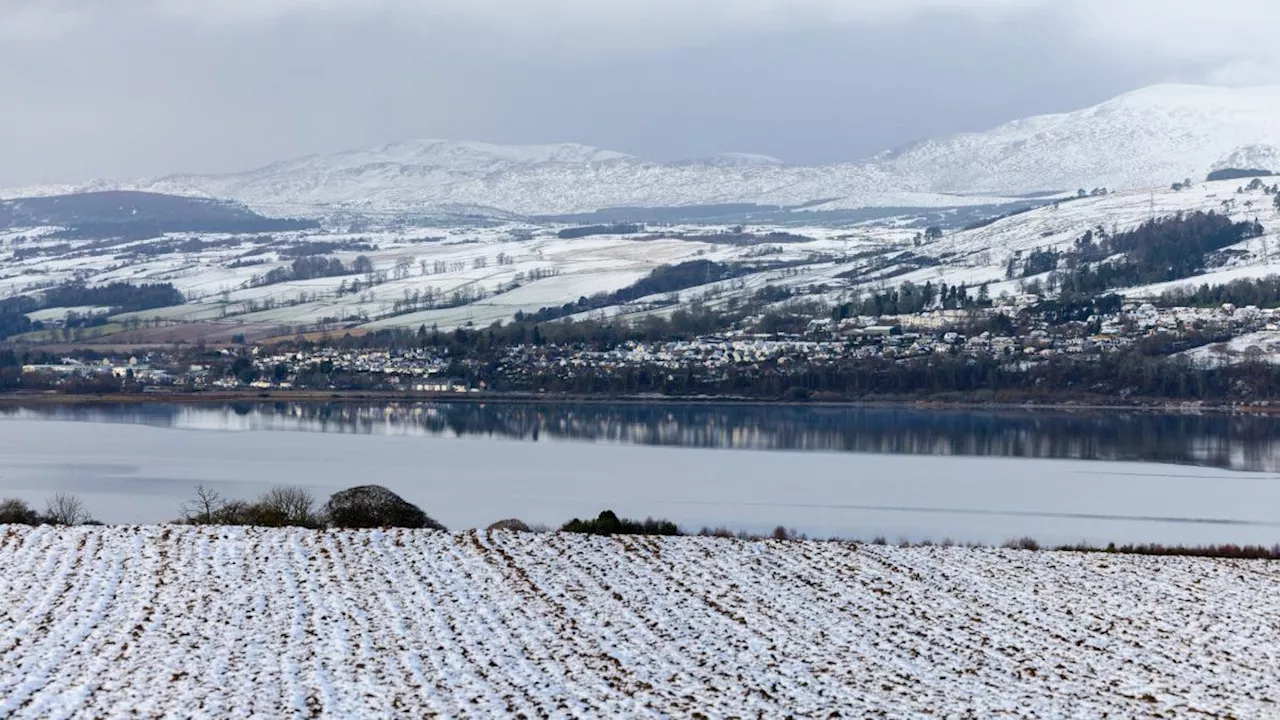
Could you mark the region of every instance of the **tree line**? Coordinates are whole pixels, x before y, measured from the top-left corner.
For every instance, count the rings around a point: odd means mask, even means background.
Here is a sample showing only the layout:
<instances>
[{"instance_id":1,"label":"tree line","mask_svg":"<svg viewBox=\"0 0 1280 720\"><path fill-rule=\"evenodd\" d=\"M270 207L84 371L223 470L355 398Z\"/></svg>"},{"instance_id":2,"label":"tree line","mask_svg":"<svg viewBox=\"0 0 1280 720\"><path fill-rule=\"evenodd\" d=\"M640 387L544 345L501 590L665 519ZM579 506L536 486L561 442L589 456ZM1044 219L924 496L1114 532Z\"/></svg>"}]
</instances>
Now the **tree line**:
<instances>
[{"instance_id":1,"label":"tree line","mask_svg":"<svg viewBox=\"0 0 1280 720\"><path fill-rule=\"evenodd\" d=\"M373 272L373 264L367 256L361 255L356 257L349 267L339 259L332 257L304 255L293 260L290 265L275 268L262 275L254 276L250 282L251 286L258 287L292 281L305 280L317 278L369 274Z\"/></svg>"},{"instance_id":2,"label":"tree line","mask_svg":"<svg viewBox=\"0 0 1280 720\"><path fill-rule=\"evenodd\" d=\"M921 286L907 280L896 288L874 293L857 301L839 304L832 309L831 317L837 321L858 315L870 316L914 314L931 309L965 309L990 307L992 303L987 285L983 284L973 296L964 283L949 286L945 283L936 286L930 281Z\"/></svg>"},{"instance_id":3,"label":"tree line","mask_svg":"<svg viewBox=\"0 0 1280 720\"><path fill-rule=\"evenodd\" d=\"M1165 307L1183 306L1206 307L1216 307L1229 303L1238 307L1255 306L1262 308L1271 308L1280 307L1280 276L1273 275L1262 278L1247 278L1234 280L1227 283L1210 286L1204 283L1196 287L1185 287L1172 289L1162 293L1157 303Z\"/></svg>"}]
</instances>

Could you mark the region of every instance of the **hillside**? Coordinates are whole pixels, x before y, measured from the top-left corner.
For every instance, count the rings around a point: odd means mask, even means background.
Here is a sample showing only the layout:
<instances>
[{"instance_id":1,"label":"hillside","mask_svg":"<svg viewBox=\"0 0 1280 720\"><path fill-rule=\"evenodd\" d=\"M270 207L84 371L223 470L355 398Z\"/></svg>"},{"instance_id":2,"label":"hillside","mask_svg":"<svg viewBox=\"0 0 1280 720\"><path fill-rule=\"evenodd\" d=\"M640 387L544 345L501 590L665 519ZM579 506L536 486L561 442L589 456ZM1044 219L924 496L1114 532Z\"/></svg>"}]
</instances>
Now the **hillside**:
<instances>
[{"instance_id":1,"label":"hillside","mask_svg":"<svg viewBox=\"0 0 1280 720\"><path fill-rule=\"evenodd\" d=\"M573 144L510 146L447 140L417 140L275 163L249 172L217 176L179 175L138 181L89 183L80 189L128 189L237 200L266 215L291 217L359 213L377 217L436 212L444 208L456 213L546 215L589 212L606 208L753 204L795 207L809 203L828 210L874 207L952 207L996 204L1034 193L1074 193L1077 189L1161 187L1184 179L1202 180L1210 170L1241 164L1273 170L1280 151L1280 87L1241 88L1162 85L1139 90L1075 112L1022 119L988 130L931 139L854 162L814 166L789 165L773 157L728 152L710 158L661 163L624 153Z\"/></svg>"},{"instance_id":2,"label":"hillside","mask_svg":"<svg viewBox=\"0 0 1280 720\"><path fill-rule=\"evenodd\" d=\"M0 531L0 715L17 718L180 714L212 717L477 715L491 717L828 716L930 716L967 708L982 716L1023 713L1041 717L1268 717L1275 707L1279 631L1273 619L1280 567L1270 562L952 548L899 548L814 542L748 542L707 538L596 538L559 534L314 531L191 527L7 528Z\"/></svg>"},{"instance_id":3,"label":"hillside","mask_svg":"<svg viewBox=\"0 0 1280 720\"><path fill-rule=\"evenodd\" d=\"M834 228L805 223L809 211L791 212L793 225L752 225L740 233L728 225L676 225L623 234L609 231L582 237L560 224L506 223L480 227L423 226L357 233L323 228L271 234L169 234L88 244L69 242L55 227L0 231L0 298L36 294L58 283L171 283L187 298L187 304L116 317L126 324L157 321L164 327L138 337L170 337L175 325L196 323L213 336L289 334L299 328L455 327L469 323L481 326L602 294L608 296L584 306L578 316L621 316L633 319L673 310L670 293L677 290L682 304L697 299L709 307L727 309L772 286L792 296L835 304L905 282L977 286L987 283L990 297L1019 294L1024 283L1047 280L1043 274L1007 277L1011 260L1021 269L1032 252L1044 250L1068 251L1087 231L1125 232L1153 219L1200 211L1224 214L1234 222L1259 221L1264 234L1217 253L1202 273L1158 285L1136 285L1122 290L1133 296L1155 295L1173 286L1280 274L1280 216L1272 196L1260 190L1237 192L1253 181L1233 180L1071 199L968 228L947 228L938 239L916 242L923 227L881 224ZM643 284L621 293L661 267L710 261L727 267L716 275L645 290ZM299 259L343 264L336 272L297 272ZM371 271L354 271L360 256L366 256Z\"/></svg>"},{"instance_id":4,"label":"hillside","mask_svg":"<svg viewBox=\"0 0 1280 720\"><path fill-rule=\"evenodd\" d=\"M167 232L268 232L313 227L314 223L267 218L234 203L218 200L133 191L99 191L72 194L0 200L0 229L54 226L81 231L79 235L150 232L156 234Z\"/></svg>"},{"instance_id":5,"label":"hillside","mask_svg":"<svg viewBox=\"0 0 1280 720\"><path fill-rule=\"evenodd\" d=\"M1127 295L1150 296L1175 286L1204 283L1219 284L1233 279L1280 274L1280 216L1272 196L1261 191L1236 192L1251 181L1245 179L1195 184L1179 191L1166 187L1157 190L1125 192L1073 200L1004 218L984 226L947 234L923 252L937 261L937 266L902 276L897 281L966 283L971 286L990 282L993 295L1003 292L1017 292L1017 280L1006 279L1009 260L1023 260L1036 250L1069 250L1086 232L1118 233L1134 229L1148 221L1196 212L1215 212L1238 222L1258 220L1263 226L1263 235L1227 249L1213 265L1200 274L1158 285L1133 287L1124 291ZM1024 280L1046 279L1044 275L1032 275Z\"/></svg>"}]
</instances>

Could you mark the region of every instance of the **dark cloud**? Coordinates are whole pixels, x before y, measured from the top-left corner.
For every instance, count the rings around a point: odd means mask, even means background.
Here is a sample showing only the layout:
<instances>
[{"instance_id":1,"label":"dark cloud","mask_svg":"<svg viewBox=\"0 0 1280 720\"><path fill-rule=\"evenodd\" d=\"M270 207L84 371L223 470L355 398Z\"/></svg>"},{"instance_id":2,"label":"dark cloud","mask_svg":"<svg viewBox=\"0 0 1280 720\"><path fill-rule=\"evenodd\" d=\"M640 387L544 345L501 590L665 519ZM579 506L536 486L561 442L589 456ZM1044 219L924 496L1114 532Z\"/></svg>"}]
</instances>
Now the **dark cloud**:
<instances>
[{"instance_id":1,"label":"dark cloud","mask_svg":"<svg viewBox=\"0 0 1280 720\"><path fill-rule=\"evenodd\" d=\"M294 156L416 137L447 137L518 143L577 141L664 160L730 151L761 152L804 163L849 160L927 136L983 128L1025 115L1075 109L1145 84L1172 79L1254 82L1270 78L1274 58L1260 38L1257 51L1220 38L1232 25L1205 10L1205 3L1081 0L1075 3L852 0L694 0L682 3L461 0L220 0L122 0L118 5L60 0L0 0L0 91L8 100L0 119L0 186L170 173L235 171ZM1211 37L1188 52L1176 41L1199 27ZM1251 0L1233 0L1243 9L1270 17L1278 13ZM1108 12L1121 28L1081 12Z\"/></svg>"}]
</instances>

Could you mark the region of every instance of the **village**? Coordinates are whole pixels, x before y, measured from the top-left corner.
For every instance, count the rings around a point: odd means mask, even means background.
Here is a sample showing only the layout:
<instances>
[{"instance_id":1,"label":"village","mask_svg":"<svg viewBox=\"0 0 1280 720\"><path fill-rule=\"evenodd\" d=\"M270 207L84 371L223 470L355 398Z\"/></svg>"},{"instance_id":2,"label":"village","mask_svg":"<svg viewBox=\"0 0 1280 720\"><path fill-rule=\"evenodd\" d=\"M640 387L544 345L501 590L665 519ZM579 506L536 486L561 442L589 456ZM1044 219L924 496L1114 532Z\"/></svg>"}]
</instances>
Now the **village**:
<instances>
[{"instance_id":1,"label":"village","mask_svg":"<svg viewBox=\"0 0 1280 720\"><path fill-rule=\"evenodd\" d=\"M563 380L636 371L679 373L713 379L735 369L784 375L810 368L873 361L905 363L935 357L995 358L1014 368L1028 369L1054 358L1092 359L1131 349L1146 339L1159 339L1170 354L1188 354L1191 361L1204 362L1206 346L1222 345L1212 357L1216 363L1267 360L1268 352L1248 352L1250 338L1280 330L1280 311L1226 304L1216 308L1164 307L1129 301L1116 312L1057 323L1024 311L1014 317L1009 307L927 312L910 315L812 319L802 332L765 334L751 328L656 342L628 340L606 348L584 343L524 343L461 353L446 346L353 347L338 341L291 346L228 345L215 348L168 346L125 354L86 352L36 359L21 364L21 387L56 389L103 383L138 392L229 390L357 389L429 394L495 392L513 388L529 390L549 379Z\"/></svg>"}]
</instances>

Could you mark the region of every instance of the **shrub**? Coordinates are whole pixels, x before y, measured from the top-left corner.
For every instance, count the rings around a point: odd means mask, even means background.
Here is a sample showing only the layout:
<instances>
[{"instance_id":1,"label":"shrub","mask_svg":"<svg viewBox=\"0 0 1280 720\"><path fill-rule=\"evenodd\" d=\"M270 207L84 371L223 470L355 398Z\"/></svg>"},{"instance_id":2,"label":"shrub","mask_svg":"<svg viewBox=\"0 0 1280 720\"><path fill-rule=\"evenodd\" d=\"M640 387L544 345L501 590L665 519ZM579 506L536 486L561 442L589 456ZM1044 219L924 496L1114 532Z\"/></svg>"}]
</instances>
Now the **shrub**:
<instances>
[{"instance_id":1,"label":"shrub","mask_svg":"<svg viewBox=\"0 0 1280 720\"><path fill-rule=\"evenodd\" d=\"M489 525L486 529L487 531L500 530L504 530L518 532L532 532L532 529L527 524L520 520L515 518L510 518L497 521Z\"/></svg>"},{"instance_id":2,"label":"shrub","mask_svg":"<svg viewBox=\"0 0 1280 720\"><path fill-rule=\"evenodd\" d=\"M675 523L664 519L647 518L643 521L619 518L613 511L607 510L600 513L596 519L583 521L575 518L560 528L564 532L581 533L597 535L658 535L673 536L683 534Z\"/></svg>"},{"instance_id":3,"label":"shrub","mask_svg":"<svg viewBox=\"0 0 1280 720\"><path fill-rule=\"evenodd\" d=\"M250 524L273 527L293 526L302 527L319 527L323 524L315 511L315 498L307 491L299 487L281 486L272 489L263 494L255 504L250 507L249 517L255 521Z\"/></svg>"},{"instance_id":4,"label":"shrub","mask_svg":"<svg viewBox=\"0 0 1280 720\"><path fill-rule=\"evenodd\" d=\"M789 529L779 524L772 532L771 537L776 540L804 540L808 538L805 535L798 532L793 528Z\"/></svg>"},{"instance_id":5,"label":"shrub","mask_svg":"<svg viewBox=\"0 0 1280 720\"><path fill-rule=\"evenodd\" d=\"M1028 537L1023 537L1017 539L1009 540L1004 543L1003 547L1009 549L1014 549L1036 551L1040 549L1040 545L1034 538Z\"/></svg>"},{"instance_id":6,"label":"shrub","mask_svg":"<svg viewBox=\"0 0 1280 720\"><path fill-rule=\"evenodd\" d=\"M36 525L41 523L40 515L24 501L19 499L2 499L0 503L0 524L13 524Z\"/></svg>"},{"instance_id":7,"label":"shrub","mask_svg":"<svg viewBox=\"0 0 1280 720\"><path fill-rule=\"evenodd\" d=\"M210 520L207 524L222 525L255 525L254 518L258 514L255 505L242 500L232 500L226 502L215 512L211 515ZM192 524L203 524L196 522Z\"/></svg>"},{"instance_id":8,"label":"shrub","mask_svg":"<svg viewBox=\"0 0 1280 720\"><path fill-rule=\"evenodd\" d=\"M422 510L388 489L377 485L364 485L333 493L324 507L324 515L332 526L342 528L370 528L385 527L426 528L445 531L444 526L430 517Z\"/></svg>"}]
</instances>

